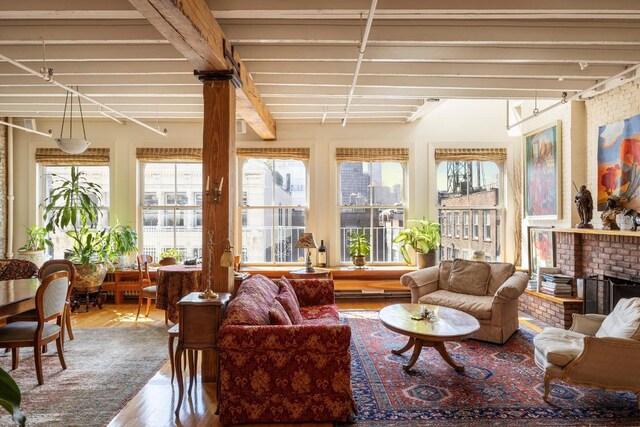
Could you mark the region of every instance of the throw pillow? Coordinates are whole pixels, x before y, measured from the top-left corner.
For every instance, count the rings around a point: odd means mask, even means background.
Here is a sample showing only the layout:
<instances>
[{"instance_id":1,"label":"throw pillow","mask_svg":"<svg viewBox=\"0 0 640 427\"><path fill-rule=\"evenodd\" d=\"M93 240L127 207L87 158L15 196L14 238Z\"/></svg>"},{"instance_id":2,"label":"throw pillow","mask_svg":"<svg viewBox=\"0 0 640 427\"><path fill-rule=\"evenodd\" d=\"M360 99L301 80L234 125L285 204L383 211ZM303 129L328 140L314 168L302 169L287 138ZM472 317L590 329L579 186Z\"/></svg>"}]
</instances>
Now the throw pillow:
<instances>
[{"instance_id":1,"label":"throw pillow","mask_svg":"<svg viewBox=\"0 0 640 427\"><path fill-rule=\"evenodd\" d=\"M512 276L515 272L515 267L513 264L509 263L491 262L493 263L489 263L491 269L491 273L490 277L487 291L487 295L493 296L504 282Z\"/></svg>"},{"instance_id":2,"label":"throw pillow","mask_svg":"<svg viewBox=\"0 0 640 427\"><path fill-rule=\"evenodd\" d=\"M449 277L448 290L453 292L470 295L485 296L490 276L491 270L490 266L484 262L478 262L459 259L454 259Z\"/></svg>"},{"instance_id":3,"label":"throw pillow","mask_svg":"<svg viewBox=\"0 0 640 427\"><path fill-rule=\"evenodd\" d=\"M610 337L640 340L640 297L627 299L625 298L619 300L614 309L604 320L596 334L596 337Z\"/></svg>"},{"instance_id":4,"label":"throw pillow","mask_svg":"<svg viewBox=\"0 0 640 427\"><path fill-rule=\"evenodd\" d=\"M269 313L270 323L273 325L292 325L290 318L282 304L278 300L274 300L270 308Z\"/></svg>"},{"instance_id":5,"label":"throw pillow","mask_svg":"<svg viewBox=\"0 0 640 427\"><path fill-rule=\"evenodd\" d=\"M276 300L280 302L284 308L288 315L290 319L292 324L301 324L303 320L296 298L295 294L288 289L287 287L283 286L280 291L280 293L276 296Z\"/></svg>"},{"instance_id":6,"label":"throw pillow","mask_svg":"<svg viewBox=\"0 0 640 427\"><path fill-rule=\"evenodd\" d=\"M279 293L283 287L285 287L293 294L297 306L300 307L299 299L298 299L292 284L291 283L285 276L282 276L279 282Z\"/></svg>"}]
</instances>

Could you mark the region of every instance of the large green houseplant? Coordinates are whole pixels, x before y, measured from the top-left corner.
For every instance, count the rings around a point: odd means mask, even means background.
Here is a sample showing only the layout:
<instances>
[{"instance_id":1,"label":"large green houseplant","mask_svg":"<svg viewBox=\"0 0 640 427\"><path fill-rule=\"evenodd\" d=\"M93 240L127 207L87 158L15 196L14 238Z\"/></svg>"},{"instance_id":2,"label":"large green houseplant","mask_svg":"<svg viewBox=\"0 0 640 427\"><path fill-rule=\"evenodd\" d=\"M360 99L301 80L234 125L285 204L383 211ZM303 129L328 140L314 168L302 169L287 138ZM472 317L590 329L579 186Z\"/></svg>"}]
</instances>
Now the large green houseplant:
<instances>
[{"instance_id":1,"label":"large green houseplant","mask_svg":"<svg viewBox=\"0 0 640 427\"><path fill-rule=\"evenodd\" d=\"M356 267L363 267L366 263L366 259L370 254L371 248L370 235L364 232L364 229L359 229L347 235L348 241L348 247L349 253L352 258L352 261Z\"/></svg>"},{"instance_id":2,"label":"large green houseplant","mask_svg":"<svg viewBox=\"0 0 640 427\"><path fill-rule=\"evenodd\" d=\"M115 264L117 268L124 268L128 262L128 255L138 250L137 243L137 233L131 226L115 223L117 224L109 229L110 238L109 259Z\"/></svg>"},{"instance_id":3,"label":"large green houseplant","mask_svg":"<svg viewBox=\"0 0 640 427\"><path fill-rule=\"evenodd\" d=\"M436 251L440 242L440 224L436 222L425 220L412 219L408 222L414 223L411 227L403 229L399 233L394 239L394 243L399 243L401 255L407 264L412 264L408 251L408 247L412 248L416 254L416 263L419 269L434 265L436 261Z\"/></svg>"},{"instance_id":4,"label":"large green houseplant","mask_svg":"<svg viewBox=\"0 0 640 427\"><path fill-rule=\"evenodd\" d=\"M102 195L101 187L87 179L86 175L72 166L70 178L54 175L54 187L46 201L44 212L45 229L50 233L61 229L72 239L73 243L70 260L75 263L78 274L75 284L75 289L90 291L98 289L105 277L107 270L106 262L108 258L111 245L111 234L109 228L97 229L97 225L101 215L100 206Z\"/></svg>"}]
</instances>

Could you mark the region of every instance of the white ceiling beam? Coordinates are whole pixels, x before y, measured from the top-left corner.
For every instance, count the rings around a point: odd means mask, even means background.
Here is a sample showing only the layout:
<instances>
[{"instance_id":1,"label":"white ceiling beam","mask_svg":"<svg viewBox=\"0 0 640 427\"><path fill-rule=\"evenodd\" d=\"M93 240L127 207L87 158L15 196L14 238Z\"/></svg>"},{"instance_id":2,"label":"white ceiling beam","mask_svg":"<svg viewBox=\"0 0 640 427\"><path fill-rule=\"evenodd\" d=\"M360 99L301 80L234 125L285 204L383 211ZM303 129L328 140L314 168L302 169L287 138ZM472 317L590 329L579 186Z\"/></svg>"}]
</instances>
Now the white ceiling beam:
<instances>
[{"instance_id":1,"label":"white ceiling beam","mask_svg":"<svg viewBox=\"0 0 640 427\"><path fill-rule=\"evenodd\" d=\"M382 99L399 100L411 99L420 101L426 98L434 97L443 99L452 98L465 99L534 99L534 90L491 90L469 89L432 89L418 90L414 89L380 88L371 89L359 87L353 98L372 100ZM303 88L281 87L273 88L265 86L262 90L266 99L289 98L325 99L329 98L345 100L347 95L342 88ZM561 92L537 91L538 99L560 99Z\"/></svg>"},{"instance_id":2,"label":"white ceiling beam","mask_svg":"<svg viewBox=\"0 0 640 427\"><path fill-rule=\"evenodd\" d=\"M55 45L46 47L46 57L47 63L61 62L77 62L100 61L110 62L117 61L177 61L186 62L185 58L181 55L170 45L147 45L143 46L133 45L109 45L99 46L85 45L81 46ZM0 46L0 53L21 62L42 62L42 46Z\"/></svg>"},{"instance_id":3,"label":"white ceiling beam","mask_svg":"<svg viewBox=\"0 0 640 427\"><path fill-rule=\"evenodd\" d=\"M189 65L186 61L179 61L171 60L169 61L145 61L135 62L131 61L116 63L82 62L57 62L54 64L49 64L54 70L56 76L69 75L155 75L188 75L193 76L193 67ZM17 69L11 64L4 62L0 62L0 75L24 75L23 71ZM4 50L0 47L0 52Z\"/></svg>"},{"instance_id":4,"label":"white ceiling beam","mask_svg":"<svg viewBox=\"0 0 640 427\"><path fill-rule=\"evenodd\" d=\"M193 86L201 84L193 74L167 75L168 74L146 75L76 75L72 76L60 75L54 70L54 78L58 81L68 85L88 87L97 86L111 86L115 85L128 86L156 86L160 85L171 86ZM7 85L31 85L36 84L43 85L42 80L34 76L26 75L22 75L18 76L12 75L7 76L0 74L0 86Z\"/></svg>"}]
</instances>

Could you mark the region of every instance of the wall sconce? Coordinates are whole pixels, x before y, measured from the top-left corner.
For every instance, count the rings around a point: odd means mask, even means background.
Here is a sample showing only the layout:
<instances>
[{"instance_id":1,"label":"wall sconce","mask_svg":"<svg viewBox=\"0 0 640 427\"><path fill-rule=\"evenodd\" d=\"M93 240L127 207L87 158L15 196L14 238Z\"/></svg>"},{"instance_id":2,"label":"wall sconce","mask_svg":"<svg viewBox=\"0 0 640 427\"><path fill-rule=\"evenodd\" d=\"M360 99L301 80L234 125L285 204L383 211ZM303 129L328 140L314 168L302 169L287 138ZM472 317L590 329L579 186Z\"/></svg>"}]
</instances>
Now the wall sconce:
<instances>
[{"instance_id":1,"label":"wall sconce","mask_svg":"<svg viewBox=\"0 0 640 427\"><path fill-rule=\"evenodd\" d=\"M219 183L214 181L214 188L210 190L210 178L211 177L207 176L207 180L205 194L207 197L211 197L214 204L220 204L220 200L222 193L222 189L224 181L224 177L222 177Z\"/></svg>"}]
</instances>

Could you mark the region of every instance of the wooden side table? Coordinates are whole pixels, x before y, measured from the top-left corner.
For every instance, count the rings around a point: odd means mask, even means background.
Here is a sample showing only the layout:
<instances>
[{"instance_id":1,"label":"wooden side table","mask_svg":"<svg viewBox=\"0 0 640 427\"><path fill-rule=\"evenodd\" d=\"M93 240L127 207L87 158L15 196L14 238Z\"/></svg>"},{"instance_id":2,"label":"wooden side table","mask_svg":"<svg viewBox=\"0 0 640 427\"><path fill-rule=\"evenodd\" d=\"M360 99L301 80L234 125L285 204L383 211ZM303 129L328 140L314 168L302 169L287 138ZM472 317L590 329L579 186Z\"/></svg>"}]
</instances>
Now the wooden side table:
<instances>
[{"instance_id":1,"label":"wooden side table","mask_svg":"<svg viewBox=\"0 0 640 427\"><path fill-rule=\"evenodd\" d=\"M302 269L294 270L290 272L290 273L293 278L306 279L327 279L331 278L331 271L326 269L315 268L313 272L307 272L304 268Z\"/></svg>"},{"instance_id":2,"label":"wooden side table","mask_svg":"<svg viewBox=\"0 0 640 427\"><path fill-rule=\"evenodd\" d=\"M181 366L183 353L187 350L201 351L208 351L213 353L214 357L208 357L204 354L202 359L203 381L205 373L212 372L217 379L218 357L216 347L217 334L223 318L225 308L231 296L229 293L219 293L219 298L207 300L199 298L200 292L191 292L178 302L179 316L179 324L178 343L175 354L175 362L179 393L176 416L179 412L184 394L184 387Z\"/></svg>"}]
</instances>

